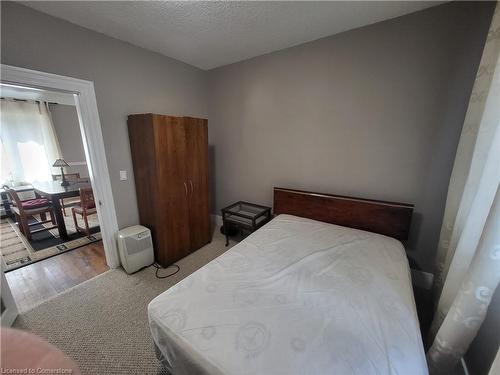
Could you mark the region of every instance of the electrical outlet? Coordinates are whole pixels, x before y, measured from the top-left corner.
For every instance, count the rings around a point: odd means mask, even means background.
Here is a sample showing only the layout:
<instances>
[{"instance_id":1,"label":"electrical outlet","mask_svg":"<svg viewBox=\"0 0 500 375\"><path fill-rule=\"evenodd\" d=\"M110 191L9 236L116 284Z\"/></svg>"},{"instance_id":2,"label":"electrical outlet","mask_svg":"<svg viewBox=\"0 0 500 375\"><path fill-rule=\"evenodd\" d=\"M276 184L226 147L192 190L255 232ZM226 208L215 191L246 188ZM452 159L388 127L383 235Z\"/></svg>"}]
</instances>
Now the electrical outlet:
<instances>
[{"instance_id":1,"label":"electrical outlet","mask_svg":"<svg viewBox=\"0 0 500 375\"><path fill-rule=\"evenodd\" d=\"M127 171L125 170L120 170L120 180L123 181L127 180Z\"/></svg>"}]
</instances>

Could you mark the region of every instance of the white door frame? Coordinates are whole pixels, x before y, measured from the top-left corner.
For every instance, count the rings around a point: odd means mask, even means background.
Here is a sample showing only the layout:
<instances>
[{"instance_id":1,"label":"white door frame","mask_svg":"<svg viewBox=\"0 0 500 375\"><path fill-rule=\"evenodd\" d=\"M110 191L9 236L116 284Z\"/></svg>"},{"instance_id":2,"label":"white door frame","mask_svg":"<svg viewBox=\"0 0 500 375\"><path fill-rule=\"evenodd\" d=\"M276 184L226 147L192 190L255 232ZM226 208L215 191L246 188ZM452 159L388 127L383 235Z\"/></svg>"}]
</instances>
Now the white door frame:
<instances>
[{"instance_id":1,"label":"white door frame","mask_svg":"<svg viewBox=\"0 0 500 375\"><path fill-rule=\"evenodd\" d=\"M0 297L2 301L4 309L1 313L0 322L2 326L10 327L15 320L18 314L18 310L17 306L13 297L4 273L4 262L1 260L0 265L1 270L0 271L1 275L0 286L1 288Z\"/></svg>"},{"instance_id":2,"label":"white door frame","mask_svg":"<svg viewBox=\"0 0 500 375\"><path fill-rule=\"evenodd\" d=\"M107 264L111 268L117 268L120 264L115 237L118 230L118 226L103 140L93 82L64 76L1 64L1 71L0 81L4 83L70 93L74 95L75 101L89 174L97 205L97 209Z\"/></svg>"}]
</instances>

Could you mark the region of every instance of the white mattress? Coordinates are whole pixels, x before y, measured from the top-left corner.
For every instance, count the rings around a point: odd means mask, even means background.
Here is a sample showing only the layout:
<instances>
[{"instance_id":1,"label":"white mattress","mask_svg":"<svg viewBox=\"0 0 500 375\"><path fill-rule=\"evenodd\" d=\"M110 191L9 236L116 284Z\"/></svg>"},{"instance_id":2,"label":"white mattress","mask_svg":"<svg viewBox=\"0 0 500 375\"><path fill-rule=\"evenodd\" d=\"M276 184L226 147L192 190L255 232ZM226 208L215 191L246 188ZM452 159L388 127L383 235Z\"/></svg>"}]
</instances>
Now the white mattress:
<instances>
[{"instance_id":1,"label":"white mattress","mask_svg":"<svg viewBox=\"0 0 500 375\"><path fill-rule=\"evenodd\" d=\"M165 359L168 369L175 374L428 374L414 302L408 265L403 246L399 241L384 236L288 215L280 215L228 251L154 299L148 306L149 321L154 341Z\"/></svg>"}]
</instances>

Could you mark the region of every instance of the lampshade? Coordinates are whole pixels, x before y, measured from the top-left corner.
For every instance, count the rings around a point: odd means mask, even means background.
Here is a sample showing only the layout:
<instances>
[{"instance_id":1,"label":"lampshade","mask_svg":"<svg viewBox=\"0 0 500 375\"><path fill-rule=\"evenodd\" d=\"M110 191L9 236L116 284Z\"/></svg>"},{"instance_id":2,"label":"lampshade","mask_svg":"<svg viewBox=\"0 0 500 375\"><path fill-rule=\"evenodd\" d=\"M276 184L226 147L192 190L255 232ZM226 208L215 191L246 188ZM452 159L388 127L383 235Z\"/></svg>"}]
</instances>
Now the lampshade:
<instances>
[{"instance_id":1,"label":"lampshade","mask_svg":"<svg viewBox=\"0 0 500 375\"><path fill-rule=\"evenodd\" d=\"M53 165L53 167L66 167L70 165L63 159L56 159L56 160Z\"/></svg>"}]
</instances>

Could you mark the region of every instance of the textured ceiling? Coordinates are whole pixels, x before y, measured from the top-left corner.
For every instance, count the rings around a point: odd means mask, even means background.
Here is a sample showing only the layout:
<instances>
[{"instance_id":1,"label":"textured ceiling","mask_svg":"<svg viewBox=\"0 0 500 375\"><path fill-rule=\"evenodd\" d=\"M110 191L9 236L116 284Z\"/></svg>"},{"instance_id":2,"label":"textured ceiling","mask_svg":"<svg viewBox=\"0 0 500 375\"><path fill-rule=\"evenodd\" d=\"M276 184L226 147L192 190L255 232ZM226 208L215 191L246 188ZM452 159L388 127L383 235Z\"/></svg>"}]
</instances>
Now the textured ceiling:
<instances>
[{"instance_id":1,"label":"textured ceiling","mask_svg":"<svg viewBox=\"0 0 500 375\"><path fill-rule=\"evenodd\" d=\"M221 2L217 1L197 2L141 1L34 1L30 2L22 1L25 5L76 24L182 61L203 69L210 69L289 47L351 29L399 16L442 3L429 1L414 1L365 2L361 1L341 2Z\"/></svg>"}]
</instances>

